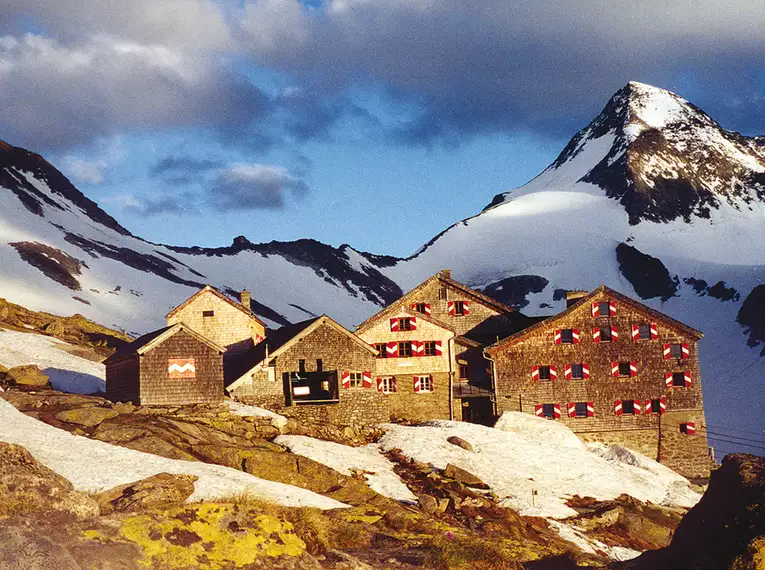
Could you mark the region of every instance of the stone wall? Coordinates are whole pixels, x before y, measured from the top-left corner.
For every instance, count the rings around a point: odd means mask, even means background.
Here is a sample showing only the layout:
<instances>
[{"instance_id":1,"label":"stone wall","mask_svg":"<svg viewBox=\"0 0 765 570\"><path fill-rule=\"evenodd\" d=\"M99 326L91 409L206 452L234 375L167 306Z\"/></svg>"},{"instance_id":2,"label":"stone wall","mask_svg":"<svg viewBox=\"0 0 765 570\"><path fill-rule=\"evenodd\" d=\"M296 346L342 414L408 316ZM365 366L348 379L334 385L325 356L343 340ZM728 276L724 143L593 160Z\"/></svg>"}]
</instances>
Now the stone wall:
<instances>
[{"instance_id":1,"label":"stone wall","mask_svg":"<svg viewBox=\"0 0 765 570\"><path fill-rule=\"evenodd\" d=\"M183 329L147 352L140 358L140 395L137 403L141 405L182 405L200 403L219 403L223 401L223 390L224 386L222 354L208 345L198 340ZM195 358L196 378L168 378L168 360L172 358Z\"/></svg>"},{"instance_id":2,"label":"stone wall","mask_svg":"<svg viewBox=\"0 0 765 570\"><path fill-rule=\"evenodd\" d=\"M253 346L253 340L257 337L262 338L266 335L264 328L260 323L245 312L225 301L211 291L207 290L202 292L187 305L178 310L173 316L167 319L167 324L170 325L181 322L208 339L223 347L229 348L235 351L243 351ZM204 312L213 311L213 316L204 316Z\"/></svg>"},{"instance_id":3,"label":"stone wall","mask_svg":"<svg viewBox=\"0 0 765 570\"><path fill-rule=\"evenodd\" d=\"M497 412L516 411L534 414L536 404L553 403L561 406L561 421L587 440L621 444L654 458L658 457L659 425L661 420L661 459L670 466L676 466L682 474L696 477L709 472L703 424L703 403L696 342L681 329L649 312L639 303L616 300L616 316L592 317L591 302L609 300L609 294L605 289L587 301L581 302L561 316L532 329L514 342L491 349L496 366ZM634 341L631 336L632 324L653 323L657 325L658 339ZM665 343L687 343L690 348L690 358L666 360L662 349ZM568 418L567 407L568 402L594 402L594 417ZM689 387L665 387L665 372L689 371L693 384ZM589 379L567 380L563 377L565 365L586 362L590 371ZM593 327L612 326L618 327L619 341L595 343L593 339ZM579 329L581 341L577 344L554 344L554 329ZM641 415L616 415L614 405L616 400L640 400ZM558 381L533 381L532 366L551 366L557 367ZM613 378L611 366L614 362L636 362L637 376ZM696 435L679 434L679 415L672 412L686 412L696 418ZM658 414L644 415L645 401L664 396L668 413L660 418Z\"/></svg>"}]
</instances>

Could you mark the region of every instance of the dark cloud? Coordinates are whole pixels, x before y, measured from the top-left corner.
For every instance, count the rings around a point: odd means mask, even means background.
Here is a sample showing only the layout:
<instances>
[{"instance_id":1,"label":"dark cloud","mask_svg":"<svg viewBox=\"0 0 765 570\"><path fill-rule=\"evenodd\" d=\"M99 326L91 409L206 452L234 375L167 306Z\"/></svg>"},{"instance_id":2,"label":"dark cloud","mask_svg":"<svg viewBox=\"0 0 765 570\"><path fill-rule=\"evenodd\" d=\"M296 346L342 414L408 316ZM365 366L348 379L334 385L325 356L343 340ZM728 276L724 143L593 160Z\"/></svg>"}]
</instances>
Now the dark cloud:
<instances>
[{"instance_id":1,"label":"dark cloud","mask_svg":"<svg viewBox=\"0 0 765 570\"><path fill-rule=\"evenodd\" d=\"M201 173L220 168L224 165L223 161L211 159L198 158L191 156L181 156L177 155L166 157L156 163L151 169L151 173L155 175L166 175L177 176L187 174L189 175Z\"/></svg>"},{"instance_id":2,"label":"dark cloud","mask_svg":"<svg viewBox=\"0 0 765 570\"><path fill-rule=\"evenodd\" d=\"M285 207L287 195L297 199L301 198L310 190L305 182L289 173L285 168L276 166L257 164L236 164L220 172L209 193L208 200L209 204L216 209L227 210L281 209Z\"/></svg>"},{"instance_id":3,"label":"dark cloud","mask_svg":"<svg viewBox=\"0 0 765 570\"><path fill-rule=\"evenodd\" d=\"M133 196L123 197L116 201L121 202L123 209L127 212L144 217L148 217L172 214L173 215L192 215L200 213L199 203L200 199L198 195L192 192L183 192L175 194L167 194L154 197L145 197L137 198Z\"/></svg>"}]
</instances>

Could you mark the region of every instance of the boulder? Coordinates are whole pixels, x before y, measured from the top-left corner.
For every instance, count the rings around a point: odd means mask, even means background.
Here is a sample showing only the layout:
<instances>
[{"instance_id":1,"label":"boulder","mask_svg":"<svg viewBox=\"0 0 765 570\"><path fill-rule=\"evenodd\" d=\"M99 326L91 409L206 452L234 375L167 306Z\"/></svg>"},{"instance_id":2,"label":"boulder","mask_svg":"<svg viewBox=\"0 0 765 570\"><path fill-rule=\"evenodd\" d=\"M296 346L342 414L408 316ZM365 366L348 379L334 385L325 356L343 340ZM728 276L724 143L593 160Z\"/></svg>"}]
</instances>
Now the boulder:
<instances>
[{"instance_id":1,"label":"boulder","mask_svg":"<svg viewBox=\"0 0 765 570\"><path fill-rule=\"evenodd\" d=\"M53 511L65 512L81 519L97 516L99 511L96 502L86 494L76 491L70 482L40 463L24 448L17 445L0 442L0 517L28 513L42 513L49 514Z\"/></svg>"},{"instance_id":2,"label":"boulder","mask_svg":"<svg viewBox=\"0 0 765 570\"><path fill-rule=\"evenodd\" d=\"M481 479L469 472L450 463L448 463L444 471L444 476L448 478L454 479L468 486L483 489L489 489L488 485L484 483Z\"/></svg>"},{"instance_id":3,"label":"boulder","mask_svg":"<svg viewBox=\"0 0 765 570\"><path fill-rule=\"evenodd\" d=\"M124 447L172 459L179 459L193 461L197 461L197 458L189 453L154 435L147 435L136 439L118 444Z\"/></svg>"},{"instance_id":4,"label":"boulder","mask_svg":"<svg viewBox=\"0 0 765 570\"><path fill-rule=\"evenodd\" d=\"M430 495L424 494L418 495L418 500L423 510L429 514L433 514L438 511L439 505L438 500L434 497Z\"/></svg>"},{"instance_id":5,"label":"boulder","mask_svg":"<svg viewBox=\"0 0 765 570\"><path fill-rule=\"evenodd\" d=\"M57 542L43 535L35 529L18 526L10 526L2 525L0 529L0 568L13 569L56 570L82 570L82 567L65 547Z\"/></svg>"},{"instance_id":6,"label":"boulder","mask_svg":"<svg viewBox=\"0 0 765 570\"><path fill-rule=\"evenodd\" d=\"M248 450L244 463L244 470L257 477L302 487L320 493L327 493L340 488L348 482L348 477L318 462L290 453L276 452L264 450Z\"/></svg>"},{"instance_id":7,"label":"boulder","mask_svg":"<svg viewBox=\"0 0 765 570\"><path fill-rule=\"evenodd\" d=\"M96 498L102 515L106 515L116 512L140 512L155 509L165 509L183 504L194 492L194 482L199 478L192 475L176 475L165 473L161 473L142 480L113 488L97 495Z\"/></svg>"},{"instance_id":8,"label":"boulder","mask_svg":"<svg viewBox=\"0 0 765 570\"><path fill-rule=\"evenodd\" d=\"M62 422L74 424L86 427L93 427L99 425L105 420L115 417L120 413L110 408L91 406L66 410L58 413L53 417Z\"/></svg>"},{"instance_id":9,"label":"boulder","mask_svg":"<svg viewBox=\"0 0 765 570\"><path fill-rule=\"evenodd\" d=\"M7 382L11 385L14 385L23 388L44 388L50 386L50 379L35 365L25 365L12 368L5 373Z\"/></svg>"},{"instance_id":10,"label":"boulder","mask_svg":"<svg viewBox=\"0 0 765 570\"><path fill-rule=\"evenodd\" d=\"M474 452L472 445L467 441L457 436L450 436L447 440L447 442L463 449L467 451Z\"/></svg>"}]
</instances>

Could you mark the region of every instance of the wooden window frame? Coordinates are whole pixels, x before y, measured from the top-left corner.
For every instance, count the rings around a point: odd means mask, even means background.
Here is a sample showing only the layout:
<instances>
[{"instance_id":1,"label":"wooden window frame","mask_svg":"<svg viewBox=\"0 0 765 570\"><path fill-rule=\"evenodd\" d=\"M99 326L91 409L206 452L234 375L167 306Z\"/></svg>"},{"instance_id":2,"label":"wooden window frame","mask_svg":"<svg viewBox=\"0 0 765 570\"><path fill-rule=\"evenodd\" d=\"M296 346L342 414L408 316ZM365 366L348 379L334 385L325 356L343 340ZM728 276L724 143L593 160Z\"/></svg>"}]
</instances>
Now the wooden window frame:
<instances>
[{"instance_id":1,"label":"wooden window frame","mask_svg":"<svg viewBox=\"0 0 765 570\"><path fill-rule=\"evenodd\" d=\"M398 317L398 331L409 331L413 330L412 325L411 317Z\"/></svg>"},{"instance_id":2,"label":"wooden window frame","mask_svg":"<svg viewBox=\"0 0 765 570\"><path fill-rule=\"evenodd\" d=\"M436 341L424 341L423 346L423 356L436 356Z\"/></svg>"},{"instance_id":3,"label":"wooden window frame","mask_svg":"<svg viewBox=\"0 0 765 570\"><path fill-rule=\"evenodd\" d=\"M422 302L420 303L414 303L414 310L419 313L422 314L426 314L426 307L427 303Z\"/></svg>"},{"instance_id":4,"label":"wooden window frame","mask_svg":"<svg viewBox=\"0 0 765 570\"><path fill-rule=\"evenodd\" d=\"M570 329L560 329L561 339L560 344L574 344L573 329L569 328Z\"/></svg>"},{"instance_id":5,"label":"wooden window frame","mask_svg":"<svg viewBox=\"0 0 765 570\"><path fill-rule=\"evenodd\" d=\"M463 300L456 300L458 301L453 301L454 305L454 316L465 316L465 304L464 306L465 301Z\"/></svg>"},{"instance_id":6,"label":"wooden window frame","mask_svg":"<svg viewBox=\"0 0 765 570\"><path fill-rule=\"evenodd\" d=\"M618 364L619 371L618 372L618 378L624 378L631 377L631 361L619 361ZM626 373L622 370L626 367Z\"/></svg>"},{"instance_id":7,"label":"wooden window frame","mask_svg":"<svg viewBox=\"0 0 765 570\"><path fill-rule=\"evenodd\" d=\"M612 328L609 324L608 326L603 326L599 327L600 333L600 343L612 343L613 341Z\"/></svg>"},{"instance_id":8,"label":"wooden window frame","mask_svg":"<svg viewBox=\"0 0 765 570\"><path fill-rule=\"evenodd\" d=\"M611 317L610 306L611 306L610 301L599 301L598 304L598 309L599 317ZM605 310L603 309L605 305Z\"/></svg>"},{"instance_id":9,"label":"wooden window frame","mask_svg":"<svg viewBox=\"0 0 765 570\"><path fill-rule=\"evenodd\" d=\"M588 402L575 402L575 418L585 418L589 417L588 414ZM579 412L583 409L583 413Z\"/></svg>"},{"instance_id":10,"label":"wooden window frame","mask_svg":"<svg viewBox=\"0 0 765 570\"><path fill-rule=\"evenodd\" d=\"M202 312L202 316L203 318L207 318L214 317L215 315L215 311L213 310L203 310Z\"/></svg>"},{"instance_id":11,"label":"wooden window frame","mask_svg":"<svg viewBox=\"0 0 765 570\"><path fill-rule=\"evenodd\" d=\"M639 332L637 339L639 341L648 341L652 340L651 333L651 323L641 323L643 324L638 324L638 328ZM647 332L647 336L643 336L644 328L645 328Z\"/></svg>"},{"instance_id":12,"label":"wooden window frame","mask_svg":"<svg viewBox=\"0 0 765 570\"><path fill-rule=\"evenodd\" d=\"M538 381L543 382L552 382L551 373L551 365L541 365L538 367L539 371L539 376ZM543 370L546 370L546 377L543 376Z\"/></svg>"},{"instance_id":13,"label":"wooden window frame","mask_svg":"<svg viewBox=\"0 0 765 570\"><path fill-rule=\"evenodd\" d=\"M398 357L413 357L412 346L411 341L398 341Z\"/></svg>"},{"instance_id":14,"label":"wooden window frame","mask_svg":"<svg viewBox=\"0 0 765 570\"><path fill-rule=\"evenodd\" d=\"M542 403L542 413L541 417L547 419L555 419L555 403ZM547 411L549 407L550 415L547 415L546 411Z\"/></svg>"},{"instance_id":15,"label":"wooden window frame","mask_svg":"<svg viewBox=\"0 0 765 570\"><path fill-rule=\"evenodd\" d=\"M627 399L625 400L621 400L622 408L622 415L628 415L633 416L637 415L635 412L635 404L636 400L632 399ZM631 410L628 413L627 409L628 405Z\"/></svg>"},{"instance_id":16,"label":"wooden window frame","mask_svg":"<svg viewBox=\"0 0 765 570\"><path fill-rule=\"evenodd\" d=\"M349 388L364 388L363 381L363 372L355 371L349 371Z\"/></svg>"},{"instance_id":17,"label":"wooden window frame","mask_svg":"<svg viewBox=\"0 0 765 570\"><path fill-rule=\"evenodd\" d=\"M458 367L459 380L464 380L469 379L469 368L467 364L459 364Z\"/></svg>"},{"instance_id":18,"label":"wooden window frame","mask_svg":"<svg viewBox=\"0 0 765 570\"><path fill-rule=\"evenodd\" d=\"M419 378L420 384L419 393L433 393L433 380L432 375L420 375Z\"/></svg>"},{"instance_id":19,"label":"wooden window frame","mask_svg":"<svg viewBox=\"0 0 765 570\"><path fill-rule=\"evenodd\" d=\"M388 358L387 351L387 343L382 342L384 343L375 343L375 348L378 352L378 354L377 358L384 358L382 359Z\"/></svg>"},{"instance_id":20,"label":"wooden window frame","mask_svg":"<svg viewBox=\"0 0 765 570\"><path fill-rule=\"evenodd\" d=\"M584 363L573 363L569 366L571 366L571 380L584 380ZM575 367L578 367L580 374L578 375L575 374Z\"/></svg>"},{"instance_id":21,"label":"wooden window frame","mask_svg":"<svg viewBox=\"0 0 765 570\"><path fill-rule=\"evenodd\" d=\"M683 358L682 343L669 343L670 351L670 359L677 359L679 360ZM676 350L678 354L674 354Z\"/></svg>"},{"instance_id":22,"label":"wooden window frame","mask_svg":"<svg viewBox=\"0 0 765 570\"><path fill-rule=\"evenodd\" d=\"M381 392L386 394L397 393L396 387L396 383L393 376L385 376L380 378L381 382L381 388L382 386Z\"/></svg>"}]
</instances>

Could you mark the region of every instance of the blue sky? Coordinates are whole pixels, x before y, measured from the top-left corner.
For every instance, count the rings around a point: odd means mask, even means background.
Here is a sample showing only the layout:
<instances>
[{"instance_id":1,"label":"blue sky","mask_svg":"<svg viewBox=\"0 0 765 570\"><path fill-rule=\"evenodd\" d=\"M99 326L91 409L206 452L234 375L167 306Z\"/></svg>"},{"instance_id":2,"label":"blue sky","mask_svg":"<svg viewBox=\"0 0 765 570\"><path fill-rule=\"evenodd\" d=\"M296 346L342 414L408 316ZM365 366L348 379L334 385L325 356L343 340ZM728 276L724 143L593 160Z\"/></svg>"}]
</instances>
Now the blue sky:
<instances>
[{"instance_id":1,"label":"blue sky","mask_svg":"<svg viewBox=\"0 0 765 570\"><path fill-rule=\"evenodd\" d=\"M151 240L180 245L224 246L240 233L255 242L310 237L335 245L346 243L370 252L407 256L448 225L479 211L495 194L523 184L549 164L570 137L599 112L609 97L631 79L673 90L704 109L725 127L748 134L765 134L765 5L761 2L567 0L558 3L488 0L470 3L454 0L244 0L231 2L134 0L128 12L118 0L71 0L67 3L6 0L0 18L0 139L42 153L132 232Z\"/></svg>"}]
</instances>

